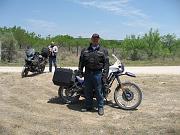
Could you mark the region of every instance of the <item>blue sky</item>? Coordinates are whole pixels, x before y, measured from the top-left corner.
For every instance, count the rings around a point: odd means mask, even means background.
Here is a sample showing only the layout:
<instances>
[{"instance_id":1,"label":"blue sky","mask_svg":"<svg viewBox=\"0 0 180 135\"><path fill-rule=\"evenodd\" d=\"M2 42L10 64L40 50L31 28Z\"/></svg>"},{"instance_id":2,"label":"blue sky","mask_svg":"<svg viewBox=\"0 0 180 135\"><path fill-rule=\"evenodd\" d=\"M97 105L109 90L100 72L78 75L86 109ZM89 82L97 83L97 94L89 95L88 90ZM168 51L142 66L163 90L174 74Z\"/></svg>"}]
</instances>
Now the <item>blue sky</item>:
<instances>
[{"instance_id":1,"label":"blue sky","mask_svg":"<svg viewBox=\"0 0 180 135\"><path fill-rule=\"evenodd\" d=\"M136 35L141 35L146 32L148 32L151 27L155 29L159 29L161 34L175 33L180 38L180 0L0 0L0 27L5 26L13 26L15 25L20 26L31 32L35 32L42 35L42 36L62 34L67 34L76 37L80 36L85 37L90 37L94 33L99 33L102 38L107 39L123 39L127 35L135 34Z\"/></svg>"}]
</instances>

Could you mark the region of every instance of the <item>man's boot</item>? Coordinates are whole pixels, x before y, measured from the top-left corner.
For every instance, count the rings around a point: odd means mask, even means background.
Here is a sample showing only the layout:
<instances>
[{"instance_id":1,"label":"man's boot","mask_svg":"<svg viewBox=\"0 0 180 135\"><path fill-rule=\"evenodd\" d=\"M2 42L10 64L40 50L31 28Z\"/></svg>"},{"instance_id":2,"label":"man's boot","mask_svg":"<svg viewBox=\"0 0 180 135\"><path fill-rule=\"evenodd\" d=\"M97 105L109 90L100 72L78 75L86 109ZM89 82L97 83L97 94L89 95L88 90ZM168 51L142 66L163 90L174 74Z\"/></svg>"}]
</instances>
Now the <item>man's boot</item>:
<instances>
[{"instance_id":1,"label":"man's boot","mask_svg":"<svg viewBox=\"0 0 180 135\"><path fill-rule=\"evenodd\" d=\"M104 109L103 108L99 108L98 111L98 113L100 116L104 115Z\"/></svg>"}]
</instances>

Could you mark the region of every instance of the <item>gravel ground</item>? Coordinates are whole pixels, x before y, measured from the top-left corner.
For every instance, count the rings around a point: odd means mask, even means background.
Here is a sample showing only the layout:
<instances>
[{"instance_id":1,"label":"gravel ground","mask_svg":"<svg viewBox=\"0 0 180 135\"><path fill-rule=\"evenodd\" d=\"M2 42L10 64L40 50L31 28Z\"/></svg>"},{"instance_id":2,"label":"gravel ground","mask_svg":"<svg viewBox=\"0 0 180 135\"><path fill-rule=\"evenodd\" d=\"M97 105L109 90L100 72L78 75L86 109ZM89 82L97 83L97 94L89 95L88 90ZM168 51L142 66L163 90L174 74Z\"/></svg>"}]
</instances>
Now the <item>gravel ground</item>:
<instances>
[{"instance_id":1,"label":"gravel ground","mask_svg":"<svg viewBox=\"0 0 180 135\"><path fill-rule=\"evenodd\" d=\"M160 134L165 135L176 135L180 134L180 89L179 85L180 81L180 75L139 75L135 78L123 77L121 81L131 81L139 85L143 93L143 100L141 105L134 111L125 111L118 108L113 104L113 94L116 84L113 85L112 92L108 98L109 102L105 107L105 116L98 116L97 112L86 112L84 113L80 111L83 101L82 99L78 104L71 105L63 104L57 94L58 87L53 85L52 81L52 74L48 73L37 75L30 75L27 77L22 79L19 73L0 73L0 135L90 135L88 134L107 135L111 134L115 135L135 134L139 135L144 134L156 135Z\"/></svg>"},{"instance_id":2,"label":"gravel ground","mask_svg":"<svg viewBox=\"0 0 180 135\"><path fill-rule=\"evenodd\" d=\"M151 66L153 67L147 66L148 67L144 66L146 67L125 67L125 71L134 72L132 73L139 74L159 74L174 75L180 75L180 66ZM7 67L1 66L0 68L0 72L20 72L22 71L22 67ZM68 67L66 68L77 69L77 67L76 67ZM46 67L45 72L47 72L48 71L48 67Z\"/></svg>"}]
</instances>

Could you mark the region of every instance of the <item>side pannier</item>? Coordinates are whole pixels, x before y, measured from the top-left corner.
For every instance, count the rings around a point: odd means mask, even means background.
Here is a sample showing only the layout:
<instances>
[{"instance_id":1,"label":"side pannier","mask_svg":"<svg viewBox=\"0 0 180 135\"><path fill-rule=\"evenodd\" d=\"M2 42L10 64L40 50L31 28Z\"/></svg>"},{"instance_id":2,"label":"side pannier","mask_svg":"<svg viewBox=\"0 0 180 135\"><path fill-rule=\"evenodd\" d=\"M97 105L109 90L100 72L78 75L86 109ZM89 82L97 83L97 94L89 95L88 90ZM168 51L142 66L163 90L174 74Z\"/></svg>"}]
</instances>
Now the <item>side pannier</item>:
<instances>
[{"instance_id":1,"label":"side pannier","mask_svg":"<svg viewBox=\"0 0 180 135\"><path fill-rule=\"evenodd\" d=\"M57 68L54 73L53 78L52 80L55 85L62 86L68 86L72 84L74 77L73 70L65 68Z\"/></svg>"}]
</instances>

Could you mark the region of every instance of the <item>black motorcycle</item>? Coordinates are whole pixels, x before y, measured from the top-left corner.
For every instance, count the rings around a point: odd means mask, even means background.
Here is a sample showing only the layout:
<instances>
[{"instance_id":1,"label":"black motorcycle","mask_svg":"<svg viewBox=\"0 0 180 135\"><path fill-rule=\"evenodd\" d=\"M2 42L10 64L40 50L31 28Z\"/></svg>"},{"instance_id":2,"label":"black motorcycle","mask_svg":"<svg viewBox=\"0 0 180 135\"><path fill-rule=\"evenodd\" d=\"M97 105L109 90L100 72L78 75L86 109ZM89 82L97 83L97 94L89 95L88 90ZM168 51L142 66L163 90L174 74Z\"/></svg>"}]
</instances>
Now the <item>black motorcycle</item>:
<instances>
[{"instance_id":1,"label":"black motorcycle","mask_svg":"<svg viewBox=\"0 0 180 135\"><path fill-rule=\"evenodd\" d=\"M21 74L22 78L27 76L28 74L28 72L37 73L43 73L45 69L45 67L47 63L48 54L45 54L45 52L41 52L41 54L38 52L34 52L36 51L32 48L31 48L27 50L26 49L25 55L26 53L25 60L25 64L24 66Z\"/></svg>"},{"instance_id":2,"label":"black motorcycle","mask_svg":"<svg viewBox=\"0 0 180 135\"><path fill-rule=\"evenodd\" d=\"M120 61L115 55L111 55L116 59L116 62L112 65L109 68L109 75L107 81L108 82L106 86L102 89L104 89L104 98L107 99L108 95L111 91L111 87L115 79L116 81L117 79L117 85L114 92L114 99L116 104L121 108L127 110L135 109L136 108L140 105L142 98L142 93L140 89L136 84L129 82L121 82L120 77L124 75L132 77L136 77L135 74L128 72L124 72L124 66ZM80 96L84 97L83 88L84 90L84 78L79 76L78 77L78 72L76 69L74 72L74 78L70 86L60 86L58 91L58 95L63 99L64 103L74 103L78 101L80 97ZM94 98L95 96L95 91L94 93Z\"/></svg>"}]
</instances>

